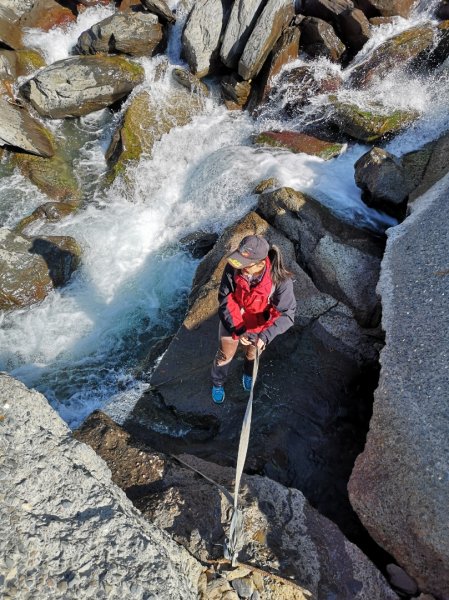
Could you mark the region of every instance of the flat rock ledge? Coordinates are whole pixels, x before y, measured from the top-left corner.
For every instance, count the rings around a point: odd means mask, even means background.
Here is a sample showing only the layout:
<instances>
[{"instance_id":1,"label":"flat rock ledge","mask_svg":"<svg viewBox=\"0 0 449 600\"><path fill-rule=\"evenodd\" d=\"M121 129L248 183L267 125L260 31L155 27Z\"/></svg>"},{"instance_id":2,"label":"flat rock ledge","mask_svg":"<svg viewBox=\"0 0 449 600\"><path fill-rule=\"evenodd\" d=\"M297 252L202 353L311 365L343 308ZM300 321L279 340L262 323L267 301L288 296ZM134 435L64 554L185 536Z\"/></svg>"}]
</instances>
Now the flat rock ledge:
<instances>
[{"instance_id":1,"label":"flat rock ledge","mask_svg":"<svg viewBox=\"0 0 449 600\"><path fill-rule=\"evenodd\" d=\"M416 580L421 591L431 593L441 600L449 599L449 522L447 516L447 500L449 496L449 438L448 434L449 412L448 394L449 370L449 242L447 234L447 199L449 188L449 174L413 203L412 215L398 226L390 229L378 289L382 298L383 314L382 321L386 336L386 345L381 354L381 370L379 386L375 393L373 415L364 452L357 459L349 485L350 500L359 517L374 539L393 555L406 572Z\"/></svg>"},{"instance_id":2,"label":"flat rock ledge","mask_svg":"<svg viewBox=\"0 0 449 600\"><path fill-rule=\"evenodd\" d=\"M0 596L5 600L14 598L18 600L36 598L73 600L88 599L130 599L186 600L198 598L198 580L202 571L202 566L166 534L144 519L119 488L111 482L111 474L105 463L86 445L74 440L69 429L40 393L29 390L21 383L4 373L0 373L0 541Z\"/></svg>"}]
</instances>

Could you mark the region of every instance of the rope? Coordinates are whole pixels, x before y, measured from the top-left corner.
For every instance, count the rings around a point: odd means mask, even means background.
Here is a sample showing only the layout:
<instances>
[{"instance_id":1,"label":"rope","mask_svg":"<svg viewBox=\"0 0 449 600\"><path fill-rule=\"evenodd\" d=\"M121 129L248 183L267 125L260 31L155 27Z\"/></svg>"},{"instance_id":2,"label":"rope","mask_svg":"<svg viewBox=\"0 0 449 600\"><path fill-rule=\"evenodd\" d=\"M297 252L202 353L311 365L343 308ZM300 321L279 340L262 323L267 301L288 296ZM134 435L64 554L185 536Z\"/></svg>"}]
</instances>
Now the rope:
<instances>
[{"instance_id":1,"label":"rope","mask_svg":"<svg viewBox=\"0 0 449 600\"><path fill-rule=\"evenodd\" d=\"M256 345L256 357L254 362L251 388L247 406L243 421L238 450L235 481L234 494L233 513L230 526L229 537L225 542L224 547L224 557L232 561L232 567L236 566L239 550L242 546L243 522L243 514L241 509L239 509L239 489L248 450L252 416L252 408L254 388L257 376L259 363L259 350Z\"/></svg>"}]
</instances>

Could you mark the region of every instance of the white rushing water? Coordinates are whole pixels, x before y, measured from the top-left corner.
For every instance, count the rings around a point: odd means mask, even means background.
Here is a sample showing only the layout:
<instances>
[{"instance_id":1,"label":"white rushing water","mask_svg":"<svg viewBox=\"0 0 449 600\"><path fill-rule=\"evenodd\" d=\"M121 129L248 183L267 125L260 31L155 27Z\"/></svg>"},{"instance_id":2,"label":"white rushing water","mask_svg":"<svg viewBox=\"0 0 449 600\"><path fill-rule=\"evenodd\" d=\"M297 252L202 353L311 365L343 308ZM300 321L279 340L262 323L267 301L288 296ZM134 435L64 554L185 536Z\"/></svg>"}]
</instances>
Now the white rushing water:
<instances>
[{"instance_id":1,"label":"white rushing water","mask_svg":"<svg viewBox=\"0 0 449 600\"><path fill-rule=\"evenodd\" d=\"M353 164L368 148L361 144L351 145L339 158L326 162L314 157L271 149L257 149L250 144L250 135L270 126L291 128L295 122L284 123L274 109L256 123L245 113L228 112L214 98L206 100L203 112L185 127L174 129L155 145L152 158L144 157L129 171L130 189L117 180L108 191L97 191L97 183L105 169L104 155L114 122L108 110L75 121L51 123L57 134L80 140L73 163L89 200L82 210L62 222L46 226L38 225L28 233L74 236L83 247L83 263L68 285L50 294L43 302L26 309L0 314L0 370L8 371L28 385L43 391L70 426L77 426L91 411L109 402L109 411L123 419L129 402L135 401L145 386L133 375L136 365L156 340L173 331L181 319L197 262L179 244L180 237L200 229L219 233L255 205L254 186L262 179L275 176L281 184L311 193L349 219L378 229L394 223L390 218L364 206L353 178ZM448 126L448 83L445 74L427 81L393 73L375 91L387 106L414 108L423 115L413 128L390 143L389 148L398 154L416 148ZM11 227L48 199L17 172L11 172L5 162L0 165L0 215L3 225ZM25 42L43 50L49 63L66 57L82 31L111 13L109 7L88 8L75 24L45 32L29 31ZM158 83L153 78L160 58L142 60L147 76L143 86L161 98L170 91L170 72ZM167 52L172 65L179 64L181 21L173 29ZM371 47L412 23L398 19L396 23L379 29ZM373 93L341 91L362 104L373 99ZM316 69L338 69L325 61L316 61ZM412 22L423 20L423 11L417 13Z\"/></svg>"}]
</instances>

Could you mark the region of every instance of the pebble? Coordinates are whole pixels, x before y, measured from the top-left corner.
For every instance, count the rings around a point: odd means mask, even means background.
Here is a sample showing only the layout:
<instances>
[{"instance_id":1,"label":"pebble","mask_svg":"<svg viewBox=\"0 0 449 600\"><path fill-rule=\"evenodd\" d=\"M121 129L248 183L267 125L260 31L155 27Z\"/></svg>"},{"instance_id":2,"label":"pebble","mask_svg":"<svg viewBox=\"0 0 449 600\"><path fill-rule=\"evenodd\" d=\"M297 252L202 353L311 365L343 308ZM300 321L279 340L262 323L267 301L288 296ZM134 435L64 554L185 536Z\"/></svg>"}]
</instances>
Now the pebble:
<instances>
[{"instance_id":1,"label":"pebble","mask_svg":"<svg viewBox=\"0 0 449 600\"><path fill-rule=\"evenodd\" d=\"M418 587L416 583L402 568L397 565L393 564L389 564L386 568L388 573L391 585L398 589L398 590L410 595L414 596L418 591Z\"/></svg>"}]
</instances>

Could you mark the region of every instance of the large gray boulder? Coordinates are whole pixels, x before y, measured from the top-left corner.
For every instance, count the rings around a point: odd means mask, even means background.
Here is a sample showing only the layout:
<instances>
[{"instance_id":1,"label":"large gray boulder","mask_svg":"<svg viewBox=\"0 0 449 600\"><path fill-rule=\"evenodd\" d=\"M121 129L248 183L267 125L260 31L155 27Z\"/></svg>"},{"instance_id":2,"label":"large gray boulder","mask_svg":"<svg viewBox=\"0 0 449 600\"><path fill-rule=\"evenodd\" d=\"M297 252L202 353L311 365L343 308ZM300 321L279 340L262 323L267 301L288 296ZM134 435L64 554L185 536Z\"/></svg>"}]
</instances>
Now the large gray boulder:
<instances>
[{"instance_id":1,"label":"large gray boulder","mask_svg":"<svg viewBox=\"0 0 449 600\"><path fill-rule=\"evenodd\" d=\"M51 598L69 600L84 598L121 598L129 600L156 598L163 600L196 600L198 596L197 582L202 570L201 565L164 533L143 519L122 491L112 483L109 468L88 446L74 440L69 429L40 393L28 390L22 383L3 373L0 377L1 434L0 443L0 471L2 475L2 494L0 528L1 567L0 592L3 598Z\"/></svg>"},{"instance_id":2,"label":"large gray boulder","mask_svg":"<svg viewBox=\"0 0 449 600\"><path fill-rule=\"evenodd\" d=\"M152 56L160 46L163 39L163 31L156 15L151 13L137 12L115 14L94 25L79 36L75 51L80 54L113 53L121 53L133 56Z\"/></svg>"},{"instance_id":3,"label":"large gray boulder","mask_svg":"<svg viewBox=\"0 0 449 600\"><path fill-rule=\"evenodd\" d=\"M311 275L312 279L317 287L345 304L353 310L358 321L365 326L375 324L379 315L379 306L375 291L377 284L383 247L383 239L373 233L356 227L342 220L315 199L290 188L280 188L272 192L261 194L259 198L259 210L271 224L286 235L297 246L301 263Z\"/></svg>"},{"instance_id":4,"label":"large gray boulder","mask_svg":"<svg viewBox=\"0 0 449 600\"><path fill-rule=\"evenodd\" d=\"M2 97L0 97L0 146L6 145L21 149L26 152L47 158L53 155L54 151L51 133L40 123L31 117L25 109L12 104Z\"/></svg>"},{"instance_id":5,"label":"large gray boulder","mask_svg":"<svg viewBox=\"0 0 449 600\"><path fill-rule=\"evenodd\" d=\"M235 69L238 66L238 62L250 35L264 6L263 0L236 0L233 5L220 50L220 56L222 61L227 67Z\"/></svg>"},{"instance_id":6,"label":"large gray boulder","mask_svg":"<svg viewBox=\"0 0 449 600\"><path fill-rule=\"evenodd\" d=\"M0 310L5 310L27 306L45 298L51 290L66 283L80 263L81 249L73 238L66 236L54 236L26 237L4 228L0 228Z\"/></svg>"},{"instance_id":7,"label":"large gray boulder","mask_svg":"<svg viewBox=\"0 0 449 600\"><path fill-rule=\"evenodd\" d=\"M143 6L151 12L159 16L163 22L169 23L173 23L176 21L176 17L170 9L164 0L141 0Z\"/></svg>"},{"instance_id":8,"label":"large gray boulder","mask_svg":"<svg viewBox=\"0 0 449 600\"><path fill-rule=\"evenodd\" d=\"M144 71L142 67L120 56L95 55L74 57L58 61L42 70L20 87L20 92L42 116L56 119L81 116L108 106L130 93L135 86L143 82L144 76Z\"/></svg>"},{"instance_id":9,"label":"large gray boulder","mask_svg":"<svg viewBox=\"0 0 449 600\"><path fill-rule=\"evenodd\" d=\"M264 590L259 590L262 598L284 599L281 588L271 597L268 573L275 572L290 579L291 585L299 586L292 595L285 594L285 599L311 597L322 600L336 595L340 600L392 600L396 597L381 575L360 550L346 539L335 525L312 508L299 490L287 488L266 477L245 476L242 488L242 504L244 509L243 538L239 559L248 564L248 569L225 570L223 574L231 582L241 578L247 583L258 581L251 571L251 566L261 569ZM110 465L114 480L133 498L136 505L150 522L169 532L198 559L221 558L224 536L229 529L229 507L222 492L187 468L164 455L142 447L104 414L97 412L90 417L76 434L76 438L88 444ZM235 469L218 466L190 455L179 457L231 491ZM133 493L146 483L147 492Z\"/></svg>"},{"instance_id":10,"label":"large gray boulder","mask_svg":"<svg viewBox=\"0 0 449 600\"><path fill-rule=\"evenodd\" d=\"M25 14L31 10L36 2L36 0L2 0L2 9L7 9L12 12L15 16L15 20L19 19Z\"/></svg>"},{"instance_id":11,"label":"large gray boulder","mask_svg":"<svg viewBox=\"0 0 449 600\"><path fill-rule=\"evenodd\" d=\"M349 486L351 503L373 538L388 551L417 583L421 591L429 592L441 599L449 599L449 522L447 516L447 500L449 496L448 376L449 354L448 266L449 246L447 231L447 199L449 191L449 175L414 202L412 215L400 225L390 229L378 289L382 299L382 322L386 335L386 345L381 354L381 369L379 385L376 391L372 418L364 452L357 458Z\"/></svg>"},{"instance_id":12,"label":"large gray boulder","mask_svg":"<svg viewBox=\"0 0 449 600\"><path fill-rule=\"evenodd\" d=\"M187 19L182 35L182 52L192 72L201 78L217 70L219 61L220 42L229 17L231 6L231 0L198 0L194 5Z\"/></svg>"},{"instance_id":13,"label":"large gray boulder","mask_svg":"<svg viewBox=\"0 0 449 600\"><path fill-rule=\"evenodd\" d=\"M289 0L268 0L251 33L238 64L238 72L241 77L246 80L252 79L258 74L270 52L283 31L290 23L294 16L293 3Z\"/></svg>"}]
</instances>

